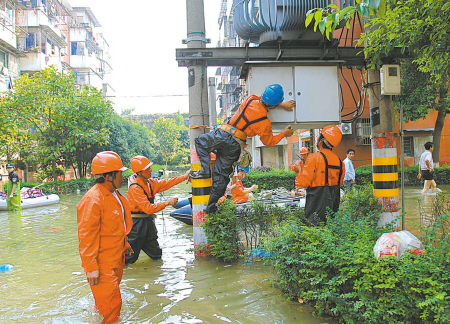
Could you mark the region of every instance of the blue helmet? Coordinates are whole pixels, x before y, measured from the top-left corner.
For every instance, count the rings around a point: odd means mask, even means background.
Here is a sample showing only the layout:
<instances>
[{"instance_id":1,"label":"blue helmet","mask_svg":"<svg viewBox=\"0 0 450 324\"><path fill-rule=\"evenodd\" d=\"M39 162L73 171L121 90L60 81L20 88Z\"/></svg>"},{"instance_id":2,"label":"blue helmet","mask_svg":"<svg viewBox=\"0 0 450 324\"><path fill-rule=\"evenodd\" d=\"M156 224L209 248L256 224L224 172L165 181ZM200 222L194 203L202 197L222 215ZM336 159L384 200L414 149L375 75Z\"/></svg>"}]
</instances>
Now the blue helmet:
<instances>
[{"instance_id":1,"label":"blue helmet","mask_svg":"<svg viewBox=\"0 0 450 324\"><path fill-rule=\"evenodd\" d=\"M269 85L264 91L261 96L262 101L268 105L270 105L277 106L283 102L284 98L284 92L282 86L278 84L272 84L274 85Z\"/></svg>"},{"instance_id":2,"label":"blue helmet","mask_svg":"<svg viewBox=\"0 0 450 324\"><path fill-rule=\"evenodd\" d=\"M243 171L247 173L249 173L249 167L244 168L239 166L238 167L238 171Z\"/></svg>"}]
</instances>

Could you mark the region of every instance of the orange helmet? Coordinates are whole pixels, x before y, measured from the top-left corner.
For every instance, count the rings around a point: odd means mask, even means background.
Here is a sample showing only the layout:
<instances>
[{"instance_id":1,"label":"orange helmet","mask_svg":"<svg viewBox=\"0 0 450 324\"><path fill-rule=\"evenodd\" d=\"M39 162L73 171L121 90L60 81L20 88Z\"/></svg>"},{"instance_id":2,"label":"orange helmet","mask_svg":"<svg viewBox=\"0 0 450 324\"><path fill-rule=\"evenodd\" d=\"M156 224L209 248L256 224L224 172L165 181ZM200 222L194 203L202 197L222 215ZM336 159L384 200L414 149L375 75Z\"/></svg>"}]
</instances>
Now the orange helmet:
<instances>
[{"instance_id":1,"label":"orange helmet","mask_svg":"<svg viewBox=\"0 0 450 324\"><path fill-rule=\"evenodd\" d=\"M335 125L330 125L321 129L321 133L327 142L329 144L333 147L336 147L340 142L342 138L342 133L340 129Z\"/></svg>"},{"instance_id":2,"label":"orange helmet","mask_svg":"<svg viewBox=\"0 0 450 324\"><path fill-rule=\"evenodd\" d=\"M306 147L301 147L300 152L300 154L309 154L309 149Z\"/></svg>"},{"instance_id":3,"label":"orange helmet","mask_svg":"<svg viewBox=\"0 0 450 324\"><path fill-rule=\"evenodd\" d=\"M115 171L125 171L127 168L123 166L120 156L116 153L111 151L104 151L96 154L92 161L91 166L91 173L94 175L103 174Z\"/></svg>"},{"instance_id":4,"label":"orange helmet","mask_svg":"<svg viewBox=\"0 0 450 324\"><path fill-rule=\"evenodd\" d=\"M143 156L139 155L132 158L130 163L132 171L135 173L145 170L153 164L149 159Z\"/></svg>"}]
</instances>

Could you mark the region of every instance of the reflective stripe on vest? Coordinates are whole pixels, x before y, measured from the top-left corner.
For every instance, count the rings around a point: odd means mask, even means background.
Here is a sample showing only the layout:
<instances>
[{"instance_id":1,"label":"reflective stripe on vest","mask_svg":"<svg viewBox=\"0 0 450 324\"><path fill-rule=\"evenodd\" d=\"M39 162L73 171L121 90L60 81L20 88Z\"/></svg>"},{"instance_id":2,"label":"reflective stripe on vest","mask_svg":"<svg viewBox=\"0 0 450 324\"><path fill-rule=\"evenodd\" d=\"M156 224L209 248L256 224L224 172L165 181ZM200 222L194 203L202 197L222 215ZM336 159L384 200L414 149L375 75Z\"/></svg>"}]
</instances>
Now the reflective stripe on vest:
<instances>
[{"instance_id":1,"label":"reflective stripe on vest","mask_svg":"<svg viewBox=\"0 0 450 324\"><path fill-rule=\"evenodd\" d=\"M335 169L339 170L338 186L340 186L341 179L343 171L342 168L342 162L339 158L340 166L329 165L326 157L324 153L323 152L319 152L323 157L324 159L326 168L325 169L325 186L329 186L328 181L328 169Z\"/></svg>"},{"instance_id":2,"label":"reflective stripe on vest","mask_svg":"<svg viewBox=\"0 0 450 324\"><path fill-rule=\"evenodd\" d=\"M237 119L232 125L233 126L237 128L237 125L241 119L242 118L246 122L245 126L241 129L239 130L243 131L251 125L264 120L267 119L267 116L259 118L255 120L251 121L249 121L245 115L245 112L248 106L254 99L251 99L246 105L243 110L241 114L239 115ZM231 121L230 122L231 124Z\"/></svg>"}]
</instances>

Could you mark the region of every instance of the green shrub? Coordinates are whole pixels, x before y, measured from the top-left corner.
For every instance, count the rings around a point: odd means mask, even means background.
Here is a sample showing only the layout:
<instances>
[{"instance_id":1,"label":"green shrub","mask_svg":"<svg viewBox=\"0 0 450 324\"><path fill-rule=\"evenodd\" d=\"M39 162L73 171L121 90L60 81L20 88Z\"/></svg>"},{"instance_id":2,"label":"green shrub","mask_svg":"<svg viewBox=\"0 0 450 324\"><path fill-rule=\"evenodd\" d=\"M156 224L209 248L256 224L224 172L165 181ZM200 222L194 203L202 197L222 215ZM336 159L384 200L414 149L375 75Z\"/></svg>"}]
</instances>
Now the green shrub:
<instances>
[{"instance_id":1,"label":"green shrub","mask_svg":"<svg viewBox=\"0 0 450 324\"><path fill-rule=\"evenodd\" d=\"M267 190L274 189L279 187L283 187L289 190L295 189L295 172L291 171L282 170L278 169L279 170L263 171L252 171L244 178L242 182L245 187L249 187L254 184L258 185L258 189L263 190Z\"/></svg>"},{"instance_id":2,"label":"green shrub","mask_svg":"<svg viewBox=\"0 0 450 324\"><path fill-rule=\"evenodd\" d=\"M47 179L50 181L53 181L53 169L51 166L47 166L46 168L40 170L36 175L37 180L40 182L41 182ZM65 175L65 171L66 172L64 168L60 166L57 166L56 169L56 173L57 177L64 175Z\"/></svg>"},{"instance_id":3,"label":"green shrub","mask_svg":"<svg viewBox=\"0 0 450 324\"><path fill-rule=\"evenodd\" d=\"M374 257L373 247L383 231L390 232L392 228L376 228L377 207L370 198L372 190L371 186L364 186L361 193L352 192L347 196L341 209L321 227L307 227L301 221L290 219L273 228L273 236L264 238L264 248L275 255L267 259L275 268L274 283L279 286L289 299L300 299L314 305L318 314L326 314L339 317L342 322L349 323L450 323L450 245L448 239L437 234L440 224L449 217L442 215L433 227L424 229L421 239L428 254L419 256L407 254L400 260L393 257L385 257L379 260Z\"/></svg>"},{"instance_id":4,"label":"green shrub","mask_svg":"<svg viewBox=\"0 0 450 324\"><path fill-rule=\"evenodd\" d=\"M85 191L91 188L95 183L95 179L87 179L83 178L79 179L64 181L58 181L55 186L55 182L35 183L22 183L20 187L34 187L38 186L44 193L48 194L55 193L62 194L66 194L74 192L78 190Z\"/></svg>"},{"instance_id":5,"label":"green shrub","mask_svg":"<svg viewBox=\"0 0 450 324\"><path fill-rule=\"evenodd\" d=\"M419 165L413 165L405 168L405 186L419 186L423 185L424 180L422 179L419 180L417 177L419 169ZM361 166L355 169L356 177L356 182L358 185L361 184L372 183L372 165L364 165L366 166ZM435 168L435 179L438 185L441 184L450 184L450 166L445 165L445 166ZM401 172L400 167L398 171L399 177L399 182L401 179Z\"/></svg>"},{"instance_id":6,"label":"green shrub","mask_svg":"<svg viewBox=\"0 0 450 324\"><path fill-rule=\"evenodd\" d=\"M242 255L242 246L239 241L239 235L237 223L236 206L231 203L231 200L227 200L220 205L220 209L215 213L208 214L203 225L209 243L207 250L211 255L212 257L227 261L235 260Z\"/></svg>"}]
</instances>

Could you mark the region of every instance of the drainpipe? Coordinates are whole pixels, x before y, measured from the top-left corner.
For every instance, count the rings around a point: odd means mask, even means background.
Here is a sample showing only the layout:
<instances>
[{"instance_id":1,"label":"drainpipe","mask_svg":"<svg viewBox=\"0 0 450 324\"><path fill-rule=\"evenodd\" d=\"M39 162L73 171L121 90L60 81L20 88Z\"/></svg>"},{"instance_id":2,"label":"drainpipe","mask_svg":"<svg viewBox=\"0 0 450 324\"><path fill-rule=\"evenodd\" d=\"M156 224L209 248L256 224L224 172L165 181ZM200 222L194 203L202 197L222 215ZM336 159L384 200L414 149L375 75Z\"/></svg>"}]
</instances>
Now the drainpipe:
<instances>
[{"instance_id":1,"label":"drainpipe","mask_svg":"<svg viewBox=\"0 0 450 324\"><path fill-rule=\"evenodd\" d=\"M189 99L189 121L190 125L209 125L207 79L206 65L193 59L187 63L188 73ZM206 215L204 210L208 202L212 183L212 178L209 179L192 179L192 188L193 230L195 251L196 256L201 256L206 255L205 251L207 243L207 239L202 226ZM187 16L187 39L182 43L186 43L188 48L205 48L208 41L205 37L204 6L203 0L186 0ZM201 168L198 157L196 153L194 139L207 131L203 128L190 128L190 143L191 171L195 171Z\"/></svg>"}]
</instances>

